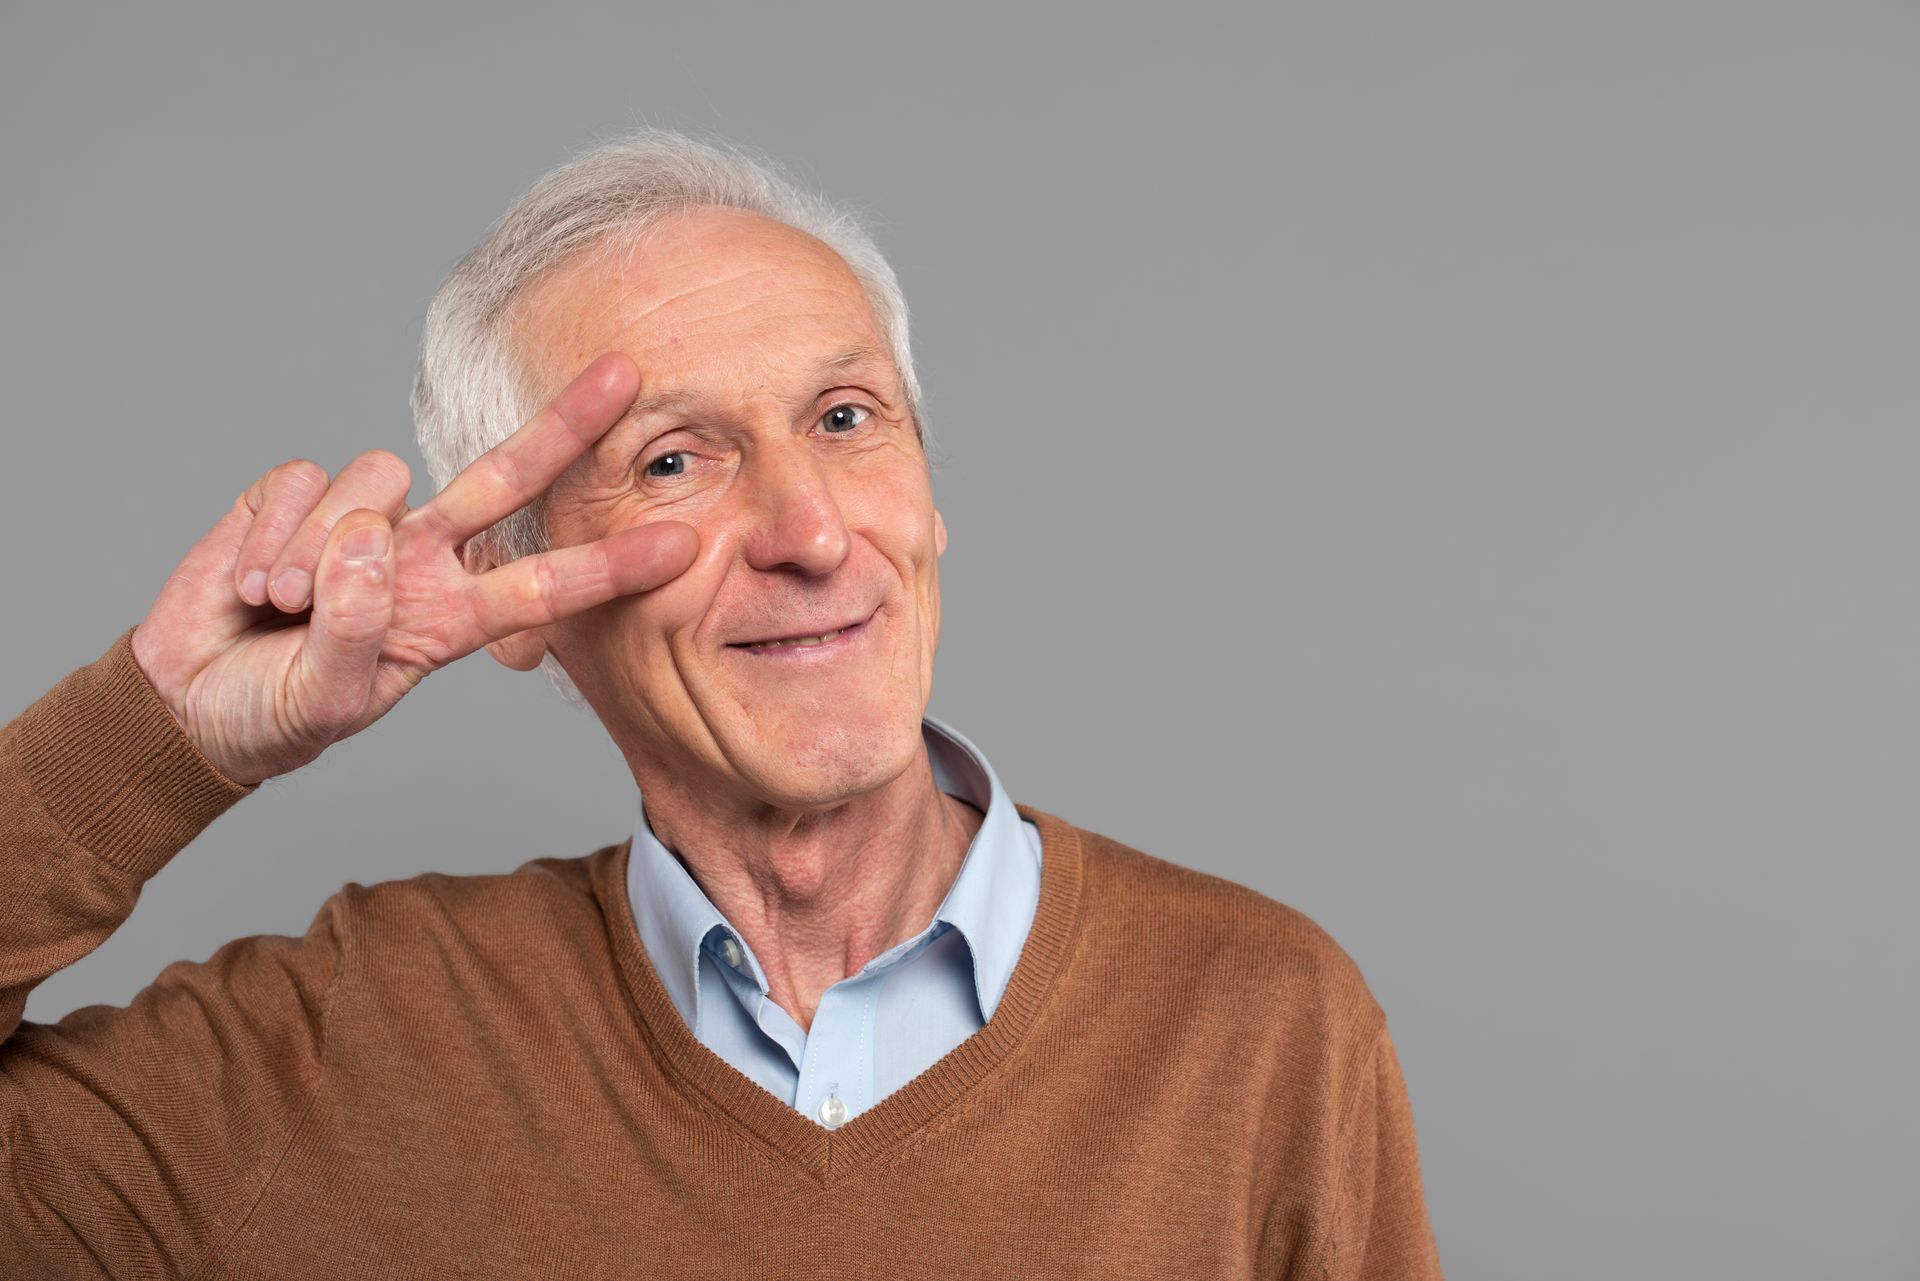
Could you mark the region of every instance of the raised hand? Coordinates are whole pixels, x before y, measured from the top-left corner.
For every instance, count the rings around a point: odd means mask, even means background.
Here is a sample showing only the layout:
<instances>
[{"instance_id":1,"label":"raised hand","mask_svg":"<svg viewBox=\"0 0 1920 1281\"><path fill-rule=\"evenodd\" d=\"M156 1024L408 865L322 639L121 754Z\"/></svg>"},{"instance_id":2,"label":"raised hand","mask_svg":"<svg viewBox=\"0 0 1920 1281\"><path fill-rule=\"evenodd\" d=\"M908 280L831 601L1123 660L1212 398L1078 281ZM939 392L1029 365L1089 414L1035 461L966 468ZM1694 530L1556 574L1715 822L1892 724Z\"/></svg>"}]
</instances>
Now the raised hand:
<instances>
[{"instance_id":1,"label":"raised hand","mask_svg":"<svg viewBox=\"0 0 1920 1281\"><path fill-rule=\"evenodd\" d=\"M591 363L537 416L465 469L425 506L409 510L410 473L405 461L382 449L360 454L329 482L324 468L303 459L278 465L255 482L179 563L131 640L134 656L170 710L207 758L235 782L252 783L294 770L378 719L428 674L500 638L558 621L620 596L650 590L685 571L697 553L698 537L681 522L657 521L591 543L556 549L475 574L462 561L465 542L540 495L623 414L638 393L640 373L626 355L608 352Z\"/></svg>"}]
</instances>

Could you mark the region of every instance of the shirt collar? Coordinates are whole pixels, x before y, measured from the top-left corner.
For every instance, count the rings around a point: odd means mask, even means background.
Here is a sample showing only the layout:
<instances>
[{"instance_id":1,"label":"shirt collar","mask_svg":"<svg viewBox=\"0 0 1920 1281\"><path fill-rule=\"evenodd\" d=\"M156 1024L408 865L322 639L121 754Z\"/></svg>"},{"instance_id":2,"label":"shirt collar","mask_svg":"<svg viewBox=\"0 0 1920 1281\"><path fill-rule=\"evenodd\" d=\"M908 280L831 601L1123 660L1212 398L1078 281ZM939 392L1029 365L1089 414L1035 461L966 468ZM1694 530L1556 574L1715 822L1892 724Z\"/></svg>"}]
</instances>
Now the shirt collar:
<instances>
[{"instance_id":1,"label":"shirt collar","mask_svg":"<svg viewBox=\"0 0 1920 1281\"><path fill-rule=\"evenodd\" d=\"M976 993L984 1019L990 1019L1004 992L1026 937L1029 919L1014 908L1036 899L1041 875L1035 853L1039 843L1025 840L1023 821L986 758L969 739L933 716L923 716L922 733L936 787L981 809L985 817L935 918L962 932L972 955ZM637 819L629 862L628 891L638 931L652 966L691 1030L699 1032L699 972L701 951L716 931L737 940L762 995L768 991L766 976L747 942L715 906L681 862L653 834L646 818L644 799L636 790Z\"/></svg>"}]
</instances>

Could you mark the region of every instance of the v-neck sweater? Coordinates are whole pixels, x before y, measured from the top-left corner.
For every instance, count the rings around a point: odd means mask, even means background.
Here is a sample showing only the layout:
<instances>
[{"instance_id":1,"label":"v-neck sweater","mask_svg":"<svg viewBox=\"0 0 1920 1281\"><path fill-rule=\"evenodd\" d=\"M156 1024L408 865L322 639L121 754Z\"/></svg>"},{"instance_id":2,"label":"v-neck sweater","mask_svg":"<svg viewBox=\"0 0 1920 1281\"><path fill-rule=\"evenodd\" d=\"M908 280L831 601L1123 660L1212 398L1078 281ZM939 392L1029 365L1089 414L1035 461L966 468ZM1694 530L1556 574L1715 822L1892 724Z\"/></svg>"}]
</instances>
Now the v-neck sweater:
<instances>
[{"instance_id":1,"label":"v-neck sweater","mask_svg":"<svg viewBox=\"0 0 1920 1281\"><path fill-rule=\"evenodd\" d=\"M21 1019L34 985L94 949L131 913L143 883L253 787L222 776L172 718L132 657L130 627L101 658L74 671L0 731L0 1181L0 1275L11 1277L901 1277L1439 1277L1407 1094L1384 1015L1350 957L1307 916L1248 887L1152 856L1023 803L1045 849L1039 908L994 1018L921 1074L836 1130L824 1128L759 1087L695 1038L645 956L625 889L631 837L580 856L535 856L510 873L349 882L322 904L303 937L256 935L224 943L204 962L175 961L125 1007L86 1006L49 1025Z\"/></svg>"},{"instance_id":2,"label":"v-neck sweater","mask_svg":"<svg viewBox=\"0 0 1920 1281\"><path fill-rule=\"evenodd\" d=\"M1022 817L991 764L973 741L936 717L922 715L922 742L935 787L974 807L983 817L943 898L922 930L888 947L821 992L806 1028L769 995L769 981L753 944L715 905L683 857L664 846L648 822L644 795L636 791L637 815L627 862L627 894L646 959L698 1040L762 1088L829 1129L843 1124L921 1073L990 1020L1011 977L1038 905L1043 855L1038 825Z\"/></svg>"}]
</instances>

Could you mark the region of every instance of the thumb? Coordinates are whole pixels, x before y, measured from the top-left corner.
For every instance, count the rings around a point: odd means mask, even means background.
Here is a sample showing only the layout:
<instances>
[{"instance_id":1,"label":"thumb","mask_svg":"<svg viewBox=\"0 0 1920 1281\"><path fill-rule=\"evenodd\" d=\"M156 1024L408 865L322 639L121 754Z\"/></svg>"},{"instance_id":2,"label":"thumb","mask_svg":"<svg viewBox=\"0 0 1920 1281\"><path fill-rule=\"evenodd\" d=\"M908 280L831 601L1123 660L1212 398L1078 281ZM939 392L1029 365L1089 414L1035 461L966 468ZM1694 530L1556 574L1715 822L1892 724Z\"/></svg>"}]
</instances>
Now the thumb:
<instances>
[{"instance_id":1,"label":"thumb","mask_svg":"<svg viewBox=\"0 0 1920 1281\"><path fill-rule=\"evenodd\" d=\"M299 670L295 683L301 709L322 728L341 728L357 719L365 706L394 612L392 531L384 515L371 509L357 508L344 515L330 532L317 565L307 635L297 662Z\"/></svg>"}]
</instances>

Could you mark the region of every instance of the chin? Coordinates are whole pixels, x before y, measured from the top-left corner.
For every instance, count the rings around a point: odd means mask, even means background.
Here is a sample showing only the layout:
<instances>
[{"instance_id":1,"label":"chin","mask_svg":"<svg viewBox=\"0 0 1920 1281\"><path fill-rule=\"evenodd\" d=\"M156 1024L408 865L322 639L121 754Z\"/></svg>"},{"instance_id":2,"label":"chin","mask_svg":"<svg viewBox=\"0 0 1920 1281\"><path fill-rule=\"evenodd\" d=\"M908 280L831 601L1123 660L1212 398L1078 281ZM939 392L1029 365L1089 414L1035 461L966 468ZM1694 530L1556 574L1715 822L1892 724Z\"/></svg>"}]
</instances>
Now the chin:
<instances>
[{"instance_id":1,"label":"chin","mask_svg":"<svg viewBox=\"0 0 1920 1281\"><path fill-rule=\"evenodd\" d=\"M897 712L882 718L847 716L795 720L755 736L753 774L766 801L784 807L803 808L828 806L883 787L905 772L924 749L918 713L909 717Z\"/></svg>"}]
</instances>

